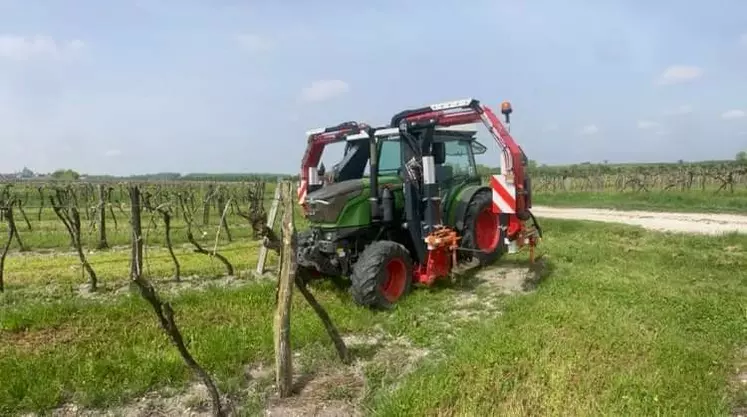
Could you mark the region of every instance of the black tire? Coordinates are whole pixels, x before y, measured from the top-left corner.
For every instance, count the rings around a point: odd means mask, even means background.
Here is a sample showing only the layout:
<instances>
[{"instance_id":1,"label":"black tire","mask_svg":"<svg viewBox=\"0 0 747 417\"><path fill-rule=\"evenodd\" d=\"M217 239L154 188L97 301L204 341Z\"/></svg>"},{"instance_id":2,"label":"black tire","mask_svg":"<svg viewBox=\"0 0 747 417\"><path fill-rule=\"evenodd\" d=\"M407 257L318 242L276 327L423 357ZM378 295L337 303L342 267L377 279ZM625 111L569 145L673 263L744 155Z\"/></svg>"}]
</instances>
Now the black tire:
<instances>
[{"instance_id":1,"label":"black tire","mask_svg":"<svg viewBox=\"0 0 747 417\"><path fill-rule=\"evenodd\" d=\"M465 215L463 235L461 241L461 246L470 251L463 251L464 255L463 259L468 261L474 258L478 260L480 267L491 264L501 257L506 251L504 240L505 236L505 231L501 230L498 239L497 246L490 252L480 251L477 242L477 224L478 216L485 210L492 210L492 196L491 192L482 191L475 194L470 202ZM500 225L505 225L505 215L499 215L498 220Z\"/></svg>"},{"instance_id":2,"label":"black tire","mask_svg":"<svg viewBox=\"0 0 747 417\"><path fill-rule=\"evenodd\" d=\"M413 263L410 255L405 246L393 241L382 240L371 243L363 250L353 268L351 279L351 293L355 302L360 305L376 309L389 309L410 291L412 286ZM388 266L393 261L392 268L404 267L404 277L398 275L405 282L400 284L400 288L399 295L393 298L387 295L382 287L389 279Z\"/></svg>"}]
</instances>

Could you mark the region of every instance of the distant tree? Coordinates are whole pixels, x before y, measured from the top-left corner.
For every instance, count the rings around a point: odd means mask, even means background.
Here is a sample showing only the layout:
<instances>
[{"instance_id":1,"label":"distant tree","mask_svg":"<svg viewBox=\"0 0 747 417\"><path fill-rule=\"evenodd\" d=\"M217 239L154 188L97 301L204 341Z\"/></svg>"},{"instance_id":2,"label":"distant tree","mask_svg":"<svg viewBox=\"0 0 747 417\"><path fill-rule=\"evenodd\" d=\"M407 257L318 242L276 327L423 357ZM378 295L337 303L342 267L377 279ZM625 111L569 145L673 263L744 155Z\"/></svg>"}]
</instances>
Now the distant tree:
<instances>
[{"instance_id":1,"label":"distant tree","mask_svg":"<svg viewBox=\"0 0 747 417\"><path fill-rule=\"evenodd\" d=\"M33 171L26 167L24 167L22 171L20 173L20 177L23 178L32 178L36 175L35 174Z\"/></svg>"},{"instance_id":2,"label":"distant tree","mask_svg":"<svg viewBox=\"0 0 747 417\"><path fill-rule=\"evenodd\" d=\"M63 180L77 180L81 177L79 173L71 169L65 170L61 169L52 173L51 176L56 179Z\"/></svg>"},{"instance_id":3,"label":"distant tree","mask_svg":"<svg viewBox=\"0 0 747 417\"><path fill-rule=\"evenodd\" d=\"M745 162L747 162L747 151L741 151L739 152L738 152L735 159L736 159L736 161L744 163Z\"/></svg>"},{"instance_id":4,"label":"distant tree","mask_svg":"<svg viewBox=\"0 0 747 417\"><path fill-rule=\"evenodd\" d=\"M476 168L477 174L481 176L485 176L489 175L496 170L486 165L480 164L476 164Z\"/></svg>"}]
</instances>

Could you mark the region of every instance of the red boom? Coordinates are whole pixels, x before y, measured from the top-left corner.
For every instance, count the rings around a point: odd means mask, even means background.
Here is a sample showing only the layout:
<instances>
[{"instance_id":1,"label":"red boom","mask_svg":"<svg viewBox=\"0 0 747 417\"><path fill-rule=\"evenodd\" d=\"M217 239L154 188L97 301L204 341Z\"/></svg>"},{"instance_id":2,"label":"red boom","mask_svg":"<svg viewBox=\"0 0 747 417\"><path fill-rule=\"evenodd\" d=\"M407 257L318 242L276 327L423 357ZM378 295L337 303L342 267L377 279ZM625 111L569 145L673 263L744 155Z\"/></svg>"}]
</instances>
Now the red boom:
<instances>
[{"instance_id":1,"label":"red boom","mask_svg":"<svg viewBox=\"0 0 747 417\"><path fill-rule=\"evenodd\" d=\"M354 122L350 121L334 126L325 128L317 129L307 132L307 146L302 160L299 186L297 190L297 195L299 200L299 204L304 205L306 194L308 190L309 180L309 168L314 168L318 166L324 149L326 145L338 142L343 140L349 135L358 133L370 129L370 126L364 123Z\"/></svg>"},{"instance_id":2,"label":"red boom","mask_svg":"<svg viewBox=\"0 0 747 417\"><path fill-rule=\"evenodd\" d=\"M392 120L392 125L407 123L415 127L419 124L433 126L450 126L482 122L494 138L502 153L501 166L501 175L491 176L490 186L493 191L494 212L508 214L507 236L510 241L515 241L521 248L526 238L532 250L536 242L534 235L527 232L524 222L520 219L519 214L523 215L530 208L525 187L525 173L523 163L524 153L493 111L488 107L480 104L477 100L468 99L438 104L419 109L402 112ZM414 278L416 282L431 284L436 278L447 275L454 257L447 255L455 249L453 240L446 239L448 245L439 245L429 248L428 255L425 265L417 265L414 272Z\"/></svg>"}]
</instances>

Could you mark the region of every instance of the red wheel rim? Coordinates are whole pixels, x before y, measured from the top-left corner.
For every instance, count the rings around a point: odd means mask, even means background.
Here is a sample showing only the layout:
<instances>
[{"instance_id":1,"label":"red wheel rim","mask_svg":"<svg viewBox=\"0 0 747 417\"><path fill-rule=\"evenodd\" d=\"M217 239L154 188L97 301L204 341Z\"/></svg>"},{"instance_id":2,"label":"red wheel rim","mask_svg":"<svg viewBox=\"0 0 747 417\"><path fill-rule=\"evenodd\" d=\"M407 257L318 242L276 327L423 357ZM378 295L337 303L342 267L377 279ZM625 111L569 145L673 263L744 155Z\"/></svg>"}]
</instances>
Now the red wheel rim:
<instances>
[{"instance_id":1,"label":"red wheel rim","mask_svg":"<svg viewBox=\"0 0 747 417\"><path fill-rule=\"evenodd\" d=\"M493 213L491 207L487 207L478 214L475 224L475 238L477 249L487 252L492 252L497 247L500 237L498 215Z\"/></svg>"},{"instance_id":2,"label":"red wheel rim","mask_svg":"<svg viewBox=\"0 0 747 417\"><path fill-rule=\"evenodd\" d=\"M382 286L382 293L389 302L395 302L404 293L407 277L407 271L405 263L401 259L397 258L389 261L386 266L387 277Z\"/></svg>"}]
</instances>

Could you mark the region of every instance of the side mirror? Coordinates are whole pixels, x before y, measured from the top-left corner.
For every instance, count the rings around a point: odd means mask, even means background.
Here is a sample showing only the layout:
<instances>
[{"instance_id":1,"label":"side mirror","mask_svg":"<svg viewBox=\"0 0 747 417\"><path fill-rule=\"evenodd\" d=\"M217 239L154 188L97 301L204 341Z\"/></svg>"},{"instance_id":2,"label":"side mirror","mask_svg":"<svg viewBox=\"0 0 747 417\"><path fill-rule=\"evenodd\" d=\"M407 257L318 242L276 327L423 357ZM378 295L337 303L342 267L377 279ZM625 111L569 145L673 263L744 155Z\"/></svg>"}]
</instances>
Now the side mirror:
<instances>
[{"instance_id":1,"label":"side mirror","mask_svg":"<svg viewBox=\"0 0 747 417\"><path fill-rule=\"evenodd\" d=\"M444 164L446 157L446 151L444 142L433 142L432 145L432 151L434 159L434 163L437 165Z\"/></svg>"},{"instance_id":2,"label":"side mirror","mask_svg":"<svg viewBox=\"0 0 747 417\"><path fill-rule=\"evenodd\" d=\"M487 150L487 148L482 144L476 140L474 140L471 144L473 154L476 155L480 155L484 154Z\"/></svg>"}]
</instances>

